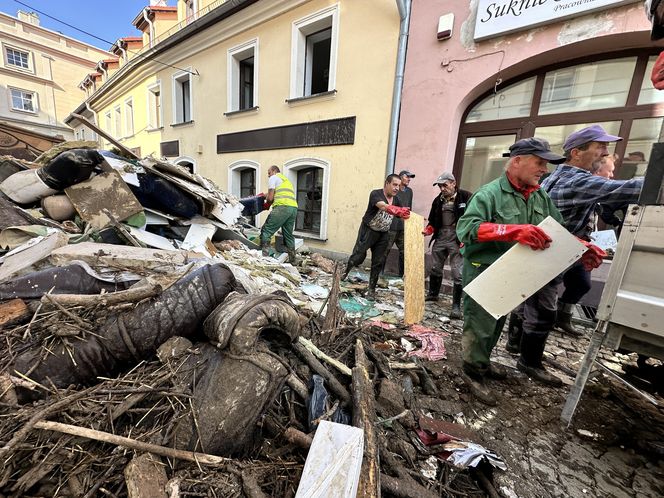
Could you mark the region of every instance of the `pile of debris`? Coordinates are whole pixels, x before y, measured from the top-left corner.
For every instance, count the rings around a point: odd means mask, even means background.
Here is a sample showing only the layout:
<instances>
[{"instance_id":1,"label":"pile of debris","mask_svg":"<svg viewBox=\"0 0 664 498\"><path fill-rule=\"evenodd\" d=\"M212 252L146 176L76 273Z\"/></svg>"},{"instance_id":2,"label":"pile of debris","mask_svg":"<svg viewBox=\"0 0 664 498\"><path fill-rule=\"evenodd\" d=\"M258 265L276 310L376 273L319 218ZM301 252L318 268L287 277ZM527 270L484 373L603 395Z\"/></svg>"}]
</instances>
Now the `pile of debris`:
<instances>
[{"instance_id":1,"label":"pile of debris","mask_svg":"<svg viewBox=\"0 0 664 498\"><path fill-rule=\"evenodd\" d=\"M362 496L390 495L399 497L480 496L494 492L490 482L493 468L505 468L501 458L484 447L480 436L459 424L430 418L415 402L416 392L434 396L438 390L422 360L444 359L443 331L419 326L404 332L386 321L399 322L399 307L390 306L381 322L367 322L363 313L343 312L368 303L348 295L357 284L340 283L338 267L318 254L304 255L297 268L262 255L254 241L258 231L241 219L242 203L204 178L175 165L150 158L138 160L95 149L96 144L79 142L60 145L31 163L0 157L0 334L0 456L0 496L70 496L161 497L196 496L354 496L357 488Z\"/></svg>"}]
</instances>

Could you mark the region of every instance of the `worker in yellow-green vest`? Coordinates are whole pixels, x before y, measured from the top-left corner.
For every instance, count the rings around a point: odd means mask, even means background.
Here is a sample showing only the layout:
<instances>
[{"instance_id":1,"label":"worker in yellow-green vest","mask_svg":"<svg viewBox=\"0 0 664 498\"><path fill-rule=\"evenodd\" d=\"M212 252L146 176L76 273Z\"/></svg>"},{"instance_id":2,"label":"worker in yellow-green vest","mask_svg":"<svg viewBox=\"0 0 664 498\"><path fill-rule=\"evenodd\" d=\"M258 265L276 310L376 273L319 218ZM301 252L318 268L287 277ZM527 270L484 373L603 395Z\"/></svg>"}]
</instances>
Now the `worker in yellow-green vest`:
<instances>
[{"instance_id":1,"label":"worker in yellow-green vest","mask_svg":"<svg viewBox=\"0 0 664 498\"><path fill-rule=\"evenodd\" d=\"M296 219L298 206L293 185L286 176L281 173L278 166L273 165L268 168L268 192L263 209L273 207L261 229L261 247L263 254L267 256L271 238L280 227L289 258L289 263L296 264L295 248L293 232Z\"/></svg>"}]
</instances>

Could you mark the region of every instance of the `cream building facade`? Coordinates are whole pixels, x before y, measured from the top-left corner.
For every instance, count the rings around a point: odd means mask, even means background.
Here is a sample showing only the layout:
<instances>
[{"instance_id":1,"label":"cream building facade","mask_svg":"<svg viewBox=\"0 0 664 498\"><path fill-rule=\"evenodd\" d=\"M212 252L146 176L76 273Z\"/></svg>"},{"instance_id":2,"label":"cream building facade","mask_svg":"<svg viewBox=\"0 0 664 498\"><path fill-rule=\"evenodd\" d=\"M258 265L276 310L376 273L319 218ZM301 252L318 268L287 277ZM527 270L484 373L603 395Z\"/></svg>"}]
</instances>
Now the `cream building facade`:
<instances>
[{"instance_id":1,"label":"cream building facade","mask_svg":"<svg viewBox=\"0 0 664 498\"><path fill-rule=\"evenodd\" d=\"M12 127L21 129L44 139L74 139L74 134L64 121L69 114L81 101L82 93L77 84L94 69L100 59L113 58L111 53L42 27L36 14L19 11L17 18L0 12L0 121Z\"/></svg>"},{"instance_id":2,"label":"cream building facade","mask_svg":"<svg viewBox=\"0 0 664 498\"><path fill-rule=\"evenodd\" d=\"M155 31L155 21L139 28L153 29L154 36L143 37L144 45L138 55L130 56L77 110L91 111L99 125L130 148L140 148L141 155L153 154L187 166L240 197L267 190L267 168L276 163L296 186L299 208L295 232L310 246L333 253L349 253L371 190L382 187L385 174L400 17L394 0L355 1L351 0L248 0L235 2L180 0L177 5L177 19ZM265 215L255 221L260 225Z\"/></svg>"}]
</instances>

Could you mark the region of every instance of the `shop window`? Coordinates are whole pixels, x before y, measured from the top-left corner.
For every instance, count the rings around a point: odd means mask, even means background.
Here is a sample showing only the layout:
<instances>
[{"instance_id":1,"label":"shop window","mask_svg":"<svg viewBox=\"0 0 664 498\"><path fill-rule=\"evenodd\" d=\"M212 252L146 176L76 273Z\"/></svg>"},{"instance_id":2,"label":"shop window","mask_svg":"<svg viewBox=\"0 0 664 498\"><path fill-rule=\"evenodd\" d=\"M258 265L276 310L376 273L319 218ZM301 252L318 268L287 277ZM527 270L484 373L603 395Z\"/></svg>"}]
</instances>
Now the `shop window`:
<instances>
[{"instance_id":1,"label":"shop window","mask_svg":"<svg viewBox=\"0 0 664 498\"><path fill-rule=\"evenodd\" d=\"M158 129L162 127L162 113L161 90L161 86L160 82L148 87L148 121L149 129Z\"/></svg>"},{"instance_id":2,"label":"shop window","mask_svg":"<svg viewBox=\"0 0 664 498\"><path fill-rule=\"evenodd\" d=\"M510 134L506 135L478 137L468 137L465 141L465 152L463 160L463 166L460 184L461 188L474 192L481 186L500 176L508 159L503 157L502 154L508 151L509 146L515 142L516 138L516 134Z\"/></svg>"},{"instance_id":3,"label":"shop window","mask_svg":"<svg viewBox=\"0 0 664 498\"><path fill-rule=\"evenodd\" d=\"M320 233L321 224L322 202L323 183L324 169L316 167L302 168L297 171L297 178L296 195L298 206L298 211L295 228L297 231L313 233L317 235Z\"/></svg>"},{"instance_id":4,"label":"shop window","mask_svg":"<svg viewBox=\"0 0 664 498\"><path fill-rule=\"evenodd\" d=\"M501 175L503 160L500 156L516 139L536 136L548 140L553 151L563 154L562 146L566 137L574 131L593 124L601 124L609 134L623 136L625 141L609 144L609 152L617 154L615 178L624 179L644 174L653 143L664 141L662 130L664 119L664 92L653 91L650 76L656 57L653 52L633 51L639 55L577 63L572 62L566 67L544 68L510 84L498 92L489 92L469 107L464 123L460 128L458 149L462 152L455 157L454 170L461 179L460 185L471 191ZM534 95L541 95L540 101L530 105Z\"/></svg>"},{"instance_id":5,"label":"shop window","mask_svg":"<svg viewBox=\"0 0 664 498\"><path fill-rule=\"evenodd\" d=\"M192 99L191 76L190 72L176 74L173 78L174 108L173 124L180 124L192 121Z\"/></svg>"},{"instance_id":6,"label":"shop window","mask_svg":"<svg viewBox=\"0 0 664 498\"><path fill-rule=\"evenodd\" d=\"M293 28L291 78L291 98L295 98L309 96L330 91L335 88L335 81L337 50L338 10L336 6L295 22Z\"/></svg>"},{"instance_id":7,"label":"shop window","mask_svg":"<svg viewBox=\"0 0 664 498\"><path fill-rule=\"evenodd\" d=\"M664 140L664 134L663 130L664 118L659 117L655 118L637 119L633 121L625 149L624 156L618 169L616 179L630 179L636 177L645 175L653 144Z\"/></svg>"},{"instance_id":8,"label":"shop window","mask_svg":"<svg viewBox=\"0 0 664 498\"><path fill-rule=\"evenodd\" d=\"M654 88L650 78L657 56L649 57L644 76L639 93L638 104L655 104L664 102L664 91L658 90Z\"/></svg>"},{"instance_id":9,"label":"shop window","mask_svg":"<svg viewBox=\"0 0 664 498\"><path fill-rule=\"evenodd\" d=\"M134 120L133 103L133 99L129 99L124 103L125 111L125 136L134 136Z\"/></svg>"},{"instance_id":10,"label":"shop window","mask_svg":"<svg viewBox=\"0 0 664 498\"><path fill-rule=\"evenodd\" d=\"M37 93L19 89L10 88L12 110L33 113L37 113Z\"/></svg>"},{"instance_id":11,"label":"shop window","mask_svg":"<svg viewBox=\"0 0 664 498\"><path fill-rule=\"evenodd\" d=\"M258 40L253 40L249 42L229 50L228 55L228 63L229 67L228 76L228 112L251 109L257 105L257 87L256 83L257 79L258 61L257 56Z\"/></svg>"},{"instance_id":12,"label":"shop window","mask_svg":"<svg viewBox=\"0 0 664 498\"><path fill-rule=\"evenodd\" d=\"M505 119L526 116L530 114L536 78L534 77L509 86L485 98L470 111L466 119L466 123Z\"/></svg>"},{"instance_id":13,"label":"shop window","mask_svg":"<svg viewBox=\"0 0 664 498\"><path fill-rule=\"evenodd\" d=\"M628 58L585 64L553 71L546 73L539 112L540 115L601 109L621 106L625 105L636 64L637 57Z\"/></svg>"},{"instance_id":14,"label":"shop window","mask_svg":"<svg viewBox=\"0 0 664 498\"><path fill-rule=\"evenodd\" d=\"M30 53L26 51L21 50L9 47L5 47L5 59L6 65L11 66L22 69L30 69Z\"/></svg>"},{"instance_id":15,"label":"shop window","mask_svg":"<svg viewBox=\"0 0 664 498\"><path fill-rule=\"evenodd\" d=\"M595 124L599 124L610 134L619 136L621 121L606 121L605 122L577 123L565 125L560 125L544 127L539 127L535 129L534 136L545 139L549 142L552 151L562 155L564 154L563 147L564 141L568 135L577 130ZM610 153L614 153L616 146L616 142L608 143L608 148ZM549 163L549 171L556 167Z\"/></svg>"}]
</instances>

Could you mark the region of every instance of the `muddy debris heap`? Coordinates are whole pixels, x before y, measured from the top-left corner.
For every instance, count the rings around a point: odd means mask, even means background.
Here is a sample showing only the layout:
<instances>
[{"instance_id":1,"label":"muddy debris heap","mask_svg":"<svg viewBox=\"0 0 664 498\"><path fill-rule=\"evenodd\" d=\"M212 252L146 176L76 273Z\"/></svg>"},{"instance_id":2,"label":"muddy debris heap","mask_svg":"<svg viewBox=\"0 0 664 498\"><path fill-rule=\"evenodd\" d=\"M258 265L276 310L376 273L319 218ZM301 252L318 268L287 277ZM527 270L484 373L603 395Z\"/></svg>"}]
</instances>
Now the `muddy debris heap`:
<instances>
[{"instance_id":1,"label":"muddy debris heap","mask_svg":"<svg viewBox=\"0 0 664 498\"><path fill-rule=\"evenodd\" d=\"M140 159L98 149L94 142L62 143L30 163L7 157L0 158L0 358L0 496L58 497L305 496L375 496L483 496L493 490L489 479L493 468L503 465L499 457L484 449L478 435L458 425L415 415L399 387L395 368L412 369L412 376L434 395L436 387L418 362L396 365L370 341L384 342L387 331L349 321L338 304L339 274L334 263L317 254L302 257L297 268L261 254L255 241L259 231L241 218L246 202L221 191L213 182L176 165L150 158ZM421 472L423 462L453 454L483 462L470 472L450 463L434 480ZM331 289L324 302L313 307L300 284L322 278ZM481 449L469 452L471 442Z\"/></svg>"}]
</instances>

